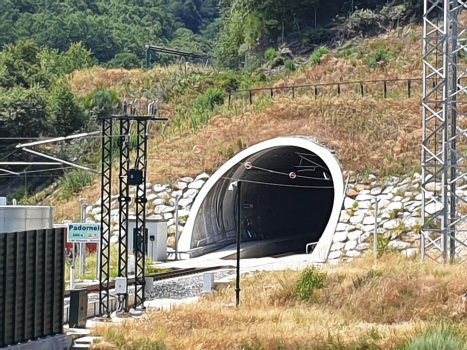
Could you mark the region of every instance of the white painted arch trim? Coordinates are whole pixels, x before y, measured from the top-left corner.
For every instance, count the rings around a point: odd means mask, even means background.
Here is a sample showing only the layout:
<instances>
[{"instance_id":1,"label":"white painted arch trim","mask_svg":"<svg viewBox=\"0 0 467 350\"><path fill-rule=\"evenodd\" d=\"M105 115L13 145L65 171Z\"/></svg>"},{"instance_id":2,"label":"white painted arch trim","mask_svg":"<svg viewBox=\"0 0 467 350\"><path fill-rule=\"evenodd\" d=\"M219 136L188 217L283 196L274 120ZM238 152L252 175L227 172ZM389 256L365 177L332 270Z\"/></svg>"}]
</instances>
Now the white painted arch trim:
<instances>
[{"instance_id":1,"label":"white painted arch trim","mask_svg":"<svg viewBox=\"0 0 467 350\"><path fill-rule=\"evenodd\" d=\"M324 162L328 168L333 179L334 193L334 203L328 223L323 233L319 242L310 257L310 262L325 262L331 246L334 234L339 218L344 196L344 185L342 169L339 163L330 150L318 144L313 137L298 136L294 137L281 137L265 141L250 147L234 156L219 168L208 180L201 189L194 202L179 242L179 251L189 251L191 242L194 223L203 202L216 183L231 169L247 158L255 154L272 148L294 146L310 151L320 157Z\"/></svg>"}]
</instances>

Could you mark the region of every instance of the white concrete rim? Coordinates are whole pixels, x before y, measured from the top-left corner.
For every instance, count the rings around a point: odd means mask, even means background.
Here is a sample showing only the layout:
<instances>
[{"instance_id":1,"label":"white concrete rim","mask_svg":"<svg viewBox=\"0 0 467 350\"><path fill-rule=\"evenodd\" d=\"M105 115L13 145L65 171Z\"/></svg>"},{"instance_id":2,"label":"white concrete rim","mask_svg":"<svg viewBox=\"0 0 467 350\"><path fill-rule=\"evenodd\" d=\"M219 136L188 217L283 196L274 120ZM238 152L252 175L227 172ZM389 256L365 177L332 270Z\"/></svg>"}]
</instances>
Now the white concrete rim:
<instances>
[{"instance_id":1,"label":"white concrete rim","mask_svg":"<svg viewBox=\"0 0 467 350\"><path fill-rule=\"evenodd\" d=\"M339 163L333 154L326 148L318 144L313 138L304 136L299 136L295 137L281 137L265 141L252 146L242 151L233 157L220 167L208 180L204 185L197 196L191 208L190 213L179 242L179 251L189 251L191 243L192 233L196 217L204 200L216 183L230 170L244 160L252 155L272 148L293 146L305 149L315 154L321 158L328 168L333 179L334 193L334 201L330 217L325 229L316 247L310 257L310 262L325 262L332 243L334 234L339 218L344 196L344 186L342 169Z\"/></svg>"}]
</instances>

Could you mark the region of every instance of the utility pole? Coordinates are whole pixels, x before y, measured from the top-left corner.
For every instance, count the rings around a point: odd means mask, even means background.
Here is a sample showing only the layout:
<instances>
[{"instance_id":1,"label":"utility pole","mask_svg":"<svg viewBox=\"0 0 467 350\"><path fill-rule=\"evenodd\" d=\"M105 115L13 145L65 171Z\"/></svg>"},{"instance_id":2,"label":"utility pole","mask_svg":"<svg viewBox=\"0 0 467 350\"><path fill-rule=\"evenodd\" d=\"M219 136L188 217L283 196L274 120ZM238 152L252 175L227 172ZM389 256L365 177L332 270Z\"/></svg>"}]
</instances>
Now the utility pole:
<instances>
[{"instance_id":1,"label":"utility pole","mask_svg":"<svg viewBox=\"0 0 467 350\"><path fill-rule=\"evenodd\" d=\"M240 280L241 276L240 269L240 250L242 242L242 186L242 182L238 180L237 185L237 284L235 288L235 295L237 303L237 307L240 303Z\"/></svg>"},{"instance_id":2,"label":"utility pole","mask_svg":"<svg viewBox=\"0 0 467 350\"><path fill-rule=\"evenodd\" d=\"M233 191L234 186L237 188L237 200L236 205L237 203L236 232L236 289L235 287L236 295L236 306L238 307L240 303L240 294L241 290L240 285L241 273L240 269L241 249L241 237L242 215L242 209L243 205L242 194L242 184L241 180L236 180L238 181L231 182L228 188L229 191Z\"/></svg>"},{"instance_id":3,"label":"utility pole","mask_svg":"<svg viewBox=\"0 0 467 350\"><path fill-rule=\"evenodd\" d=\"M175 198L175 242L175 260L178 260L178 251L179 233L179 205L178 205L180 197L178 194Z\"/></svg>"},{"instance_id":4,"label":"utility pole","mask_svg":"<svg viewBox=\"0 0 467 350\"><path fill-rule=\"evenodd\" d=\"M86 262L86 243L80 243L79 249L80 263L80 276L83 280L85 276ZM86 202L86 198L82 198L80 199L81 205L81 223L86 223L86 207L87 209L88 205Z\"/></svg>"},{"instance_id":5,"label":"utility pole","mask_svg":"<svg viewBox=\"0 0 467 350\"><path fill-rule=\"evenodd\" d=\"M242 212L242 182L237 180L237 225L236 248L236 258L237 262L236 267L236 305L238 308L240 301L240 294L241 290L240 285L241 273L240 269L241 249L241 234Z\"/></svg>"}]
</instances>

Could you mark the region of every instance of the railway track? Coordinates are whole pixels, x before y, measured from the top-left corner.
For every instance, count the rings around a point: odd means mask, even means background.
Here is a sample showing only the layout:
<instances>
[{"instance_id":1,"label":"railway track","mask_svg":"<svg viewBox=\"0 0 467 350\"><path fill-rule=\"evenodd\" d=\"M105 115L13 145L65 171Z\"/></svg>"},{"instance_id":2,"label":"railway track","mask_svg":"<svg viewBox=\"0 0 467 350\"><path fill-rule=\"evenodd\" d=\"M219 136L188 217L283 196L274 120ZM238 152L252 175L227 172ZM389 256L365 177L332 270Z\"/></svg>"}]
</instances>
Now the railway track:
<instances>
[{"instance_id":1,"label":"railway track","mask_svg":"<svg viewBox=\"0 0 467 350\"><path fill-rule=\"evenodd\" d=\"M191 268L181 269L173 271L163 273L146 275L145 277L150 277L154 279L154 281L159 281L173 278L186 276L201 273L213 271L221 269L232 268L231 266L215 266L217 267L195 268ZM100 284L95 284L85 287L88 291L88 293L95 292L99 292L100 288ZM128 285L135 285L135 277L128 278ZM65 290L64 297L66 298L70 296L70 290ZM111 281L109 287L110 290L115 287L115 281Z\"/></svg>"}]
</instances>

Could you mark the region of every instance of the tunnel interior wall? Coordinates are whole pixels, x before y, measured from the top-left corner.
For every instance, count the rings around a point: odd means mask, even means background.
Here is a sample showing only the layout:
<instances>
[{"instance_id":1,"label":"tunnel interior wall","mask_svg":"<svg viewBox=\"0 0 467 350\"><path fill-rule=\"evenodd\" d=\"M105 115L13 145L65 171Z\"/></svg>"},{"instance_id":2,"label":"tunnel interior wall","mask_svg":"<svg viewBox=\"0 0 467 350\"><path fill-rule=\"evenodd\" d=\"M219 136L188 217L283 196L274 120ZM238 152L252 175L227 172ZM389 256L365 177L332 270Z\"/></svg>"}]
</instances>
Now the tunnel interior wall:
<instances>
[{"instance_id":1,"label":"tunnel interior wall","mask_svg":"<svg viewBox=\"0 0 467 350\"><path fill-rule=\"evenodd\" d=\"M242 181L242 241L261 240L297 240L304 253L306 243L319 241L329 221L334 203L334 182L331 172L323 160L315 154L302 148L293 146L285 146L267 149L244 158L218 179L204 199L196 216L191 237L191 248L201 247L216 244L227 244L235 241L237 226L237 210L238 192L236 187L232 187L231 183L236 180ZM254 166L248 170L244 165L248 162ZM293 179L288 174L292 172L298 175Z\"/></svg>"}]
</instances>

